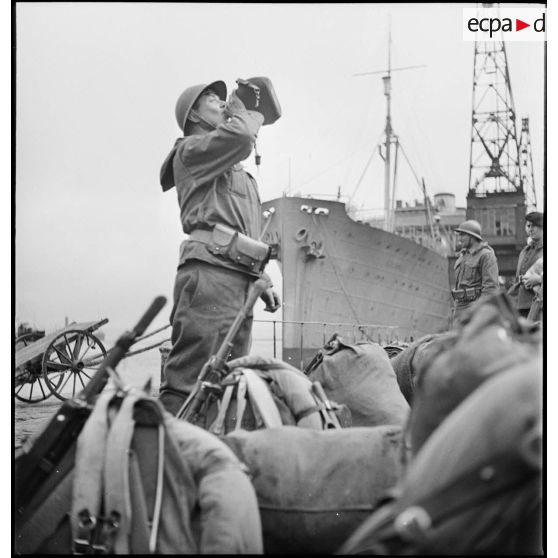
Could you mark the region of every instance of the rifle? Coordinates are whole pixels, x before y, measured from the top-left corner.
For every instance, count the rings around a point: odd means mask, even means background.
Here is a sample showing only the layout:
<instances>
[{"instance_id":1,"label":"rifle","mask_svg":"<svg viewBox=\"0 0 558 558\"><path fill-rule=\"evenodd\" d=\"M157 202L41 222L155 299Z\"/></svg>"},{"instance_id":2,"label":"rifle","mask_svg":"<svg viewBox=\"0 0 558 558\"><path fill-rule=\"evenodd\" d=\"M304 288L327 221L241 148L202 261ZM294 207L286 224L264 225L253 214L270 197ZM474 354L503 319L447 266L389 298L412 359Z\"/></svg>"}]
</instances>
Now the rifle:
<instances>
[{"instance_id":1,"label":"rifle","mask_svg":"<svg viewBox=\"0 0 558 558\"><path fill-rule=\"evenodd\" d=\"M208 399L209 395L221 392L220 380L228 373L226 361L233 346L233 341L247 315L258 299L268 287L268 283L264 278L260 278L252 284L245 303L239 311L227 334L215 355L212 355L204 365L198 377L194 388L177 413L176 417L195 424L199 417L201 409Z\"/></svg>"},{"instance_id":2,"label":"rifle","mask_svg":"<svg viewBox=\"0 0 558 558\"><path fill-rule=\"evenodd\" d=\"M138 337L141 337L148 326L166 303L166 297L160 296L155 298L150 306L133 329L122 334L100 365L92 379L75 398L65 401L30 449L26 449L15 461L15 475L16 519L17 527L21 528L29 518L36 505L44 500L65 478L71 470L75 451L75 442L91 412L97 395L102 391L107 382L109 373L114 373L114 369Z\"/></svg>"}]
</instances>

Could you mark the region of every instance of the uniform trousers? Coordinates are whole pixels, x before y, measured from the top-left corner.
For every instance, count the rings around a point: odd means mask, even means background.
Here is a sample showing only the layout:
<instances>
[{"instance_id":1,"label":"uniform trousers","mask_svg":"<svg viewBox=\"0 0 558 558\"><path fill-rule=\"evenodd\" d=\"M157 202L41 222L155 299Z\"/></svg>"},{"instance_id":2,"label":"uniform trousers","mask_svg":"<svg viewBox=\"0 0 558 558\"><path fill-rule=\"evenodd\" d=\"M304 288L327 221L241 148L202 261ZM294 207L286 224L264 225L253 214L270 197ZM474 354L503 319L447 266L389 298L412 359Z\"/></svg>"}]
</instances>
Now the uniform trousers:
<instances>
[{"instance_id":1,"label":"uniform trousers","mask_svg":"<svg viewBox=\"0 0 558 558\"><path fill-rule=\"evenodd\" d=\"M205 362L217 352L229 329L245 301L251 284L255 278L241 272L228 269L197 260L189 260L178 267L173 294L173 307L170 318L172 329L171 339L172 345L165 364L159 398L166 409L171 413L176 414L187 397L194 387L198 376ZM236 358L247 355L250 349L253 314L250 310L234 340L229 359Z\"/></svg>"}]
</instances>

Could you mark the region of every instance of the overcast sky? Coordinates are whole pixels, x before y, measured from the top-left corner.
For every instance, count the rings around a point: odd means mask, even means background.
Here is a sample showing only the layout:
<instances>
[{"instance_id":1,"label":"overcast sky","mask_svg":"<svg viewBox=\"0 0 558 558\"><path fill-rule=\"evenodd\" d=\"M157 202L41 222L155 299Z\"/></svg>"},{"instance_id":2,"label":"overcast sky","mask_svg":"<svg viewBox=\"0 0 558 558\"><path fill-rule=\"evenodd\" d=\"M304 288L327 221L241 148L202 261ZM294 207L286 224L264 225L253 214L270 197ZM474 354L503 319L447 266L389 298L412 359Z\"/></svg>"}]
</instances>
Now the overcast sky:
<instances>
[{"instance_id":1,"label":"overcast sky","mask_svg":"<svg viewBox=\"0 0 558 558\"><path fill-rule=\"evenodd\" d=\"M471 125L473 53L474 43L462 41L462 9L476 4L275 4L25 3L16 5L17 58L16 93L16 319L50 330L63 326L65 317L80 322L108 317L115 328L130 328L156 294L171 296L179 246L182 236L175 190L163 194L158 182L160 165L180 133L174 118L175 101L185 86L222 79L233 89L237 77L268 76L273 82L284 114L278 122L261 130L258 142L263 161L258 178L262 200L280 196L284 192L319 195L352 194L368 159L380 139L385 123L385 99L380 75L353 77L355 73L386 69L388 24L391 18L392 67L422 65L427 67L393 73L393 126L417 174L425 179L429 193L454 192L459 206L466 206ZM538 200L542 206L544 109L543 43L507 43L508 59L517 116L529 116ZM383 173L377 159L354 197L363 208L383 207ZM410 201L422 195L410 173L401 162L399 198ZM170 302L155 324L164 325L170 311ZM252 155L246 162L247 170L254 170Z\"/></svg>"}]
</instances>

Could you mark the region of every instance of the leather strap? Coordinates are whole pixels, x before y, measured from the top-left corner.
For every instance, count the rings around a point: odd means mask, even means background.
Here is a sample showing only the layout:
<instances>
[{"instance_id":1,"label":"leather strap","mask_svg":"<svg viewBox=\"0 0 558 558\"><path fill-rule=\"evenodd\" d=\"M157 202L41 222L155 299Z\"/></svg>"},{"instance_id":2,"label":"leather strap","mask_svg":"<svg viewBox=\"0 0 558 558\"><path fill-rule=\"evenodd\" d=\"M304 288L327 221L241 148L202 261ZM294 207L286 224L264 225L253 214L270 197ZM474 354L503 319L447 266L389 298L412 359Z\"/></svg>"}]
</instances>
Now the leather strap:
<instances>
[{"instance_id":1,"label":"leather strap","mask_svg":"<svg viewBox=\"0 0 558 558\"><path fill-rule=\"evenodd\" d=\"M212 231L204 229L195 229L189 233L190 240L193 240L207 244L211 242L212 238Z\"/></svg>"},{"instance_id":2,"label":"leather strap","mask_svg":"<svg viewBox=\"0 0 558 558\"><path fill-rule=\"evenodd\" d=\"M73 491L71 511L72 544L74 552L80 552L78 548L91 543L92 529L87 530L85 515L88 514L92 522L96 523L101 504L103 485L103 468L105 452L105 444L108 431L108 420L107 415L109 403L114 395L114 390L107 390L100 395L90 416L85 424L77 441L73 480Z\"/></svg>"},{"instance_id":3,"label":"leather strap","mask_svg":"<svg viewBox=\"0 0 558 558\"><path fill-rule=\"evenodd\" d=\"M240 430L246 407L247 386L247 382L245 376L241 374L238 380L237 395L237 417L236 424L234 430Z\"/></svg>"},{"instance_id":4,"label":"leather strap","mask_svg":"<svg viewBox=\"0 0 558 558\"><path fill-rule=\"evenodd\" d=\"M226 417L227 412L229 408L234 388L234 385L227 385L224 392L223 396L220 402L219 410L216 418L209 430L212 433L218 436L222 435L224 430L224 425Z\"/></svg>"},{"instance_id":5,"label":"leather strap","mask_svg":"<svg viewBox=\"0 0 558 558\"><path fill-rule=\"evenodd\" d=\"M118 413L114 420L107 438L104 473L104 492L105 512L110 517L115 516L120 518L120 527L117 531L114 543L114 552L118 554L129 554L129 538L131 534L131 523L132 509L130 493L130 466L129 459L131 442L134 431L133 409L136 402L139 398L138 394L129 393L123 400Z\"/></svg>"},{"instance_id":6,"label":"leather strap","mask_svg":"<svg viewBox=\"0 0 558 558\"><path fill-rule=\"evenodd\" d=\"M261 417L266 428L270 428L282 426L282 422L280 414L268 388L264 380L253 370L246 368L241 370L246 379L248 395L253 409L258 412Z\"/></svg>"}]
</instances>

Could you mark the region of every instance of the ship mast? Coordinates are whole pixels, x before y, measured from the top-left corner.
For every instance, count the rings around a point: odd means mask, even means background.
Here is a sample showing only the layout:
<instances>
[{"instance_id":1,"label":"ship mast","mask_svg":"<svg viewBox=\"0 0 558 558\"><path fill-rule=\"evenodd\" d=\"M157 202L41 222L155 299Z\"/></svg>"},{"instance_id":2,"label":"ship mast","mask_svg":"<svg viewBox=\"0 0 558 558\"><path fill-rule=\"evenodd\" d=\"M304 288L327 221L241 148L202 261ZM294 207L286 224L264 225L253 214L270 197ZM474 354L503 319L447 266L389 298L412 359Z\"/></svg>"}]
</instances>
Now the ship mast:
<instances>
[{"instance_id":1,"label":"ship mast","mask_svg":"<svg viewBox=\"0 0 558 558\"><path fill-rule=\"evenodd\" d=\"M393 232L394 225L393 212L393 199L395 196L395 174L392 181L391 160L391 147L392 143L396 143L396 148L394 166L397 167L397 158L399 143L398 137L394 132L391 121L391 72L424 67L426 65L418 65L395 68L391 68L391 25L390 23L388 34L388 53L387 70L383 70L353 74L355 76L371 75L380 73L385 74L382 78L384 86L384 94L386 97L387 107L385 131L385 140L383 143L385 154L379 153L384 161L384 227L388 232Z\"/></svg>"},{"instance_id":2,"label":"ship mast","mask_svg":"<svg viewBox=\"0 0 558 558\"><path fill-rule=\"evenodd\" d=\"M383 76L384 92L387 102L387 107L385 133L385 153L384 160L385 164L384 173L384 215L386 230L392 232L392 215L390 195L391 185L391 160L390 156L391 150L392 133L391 120L391 27L388 33L388 64L387 75Z\"/></svg>"}]
</instances>

